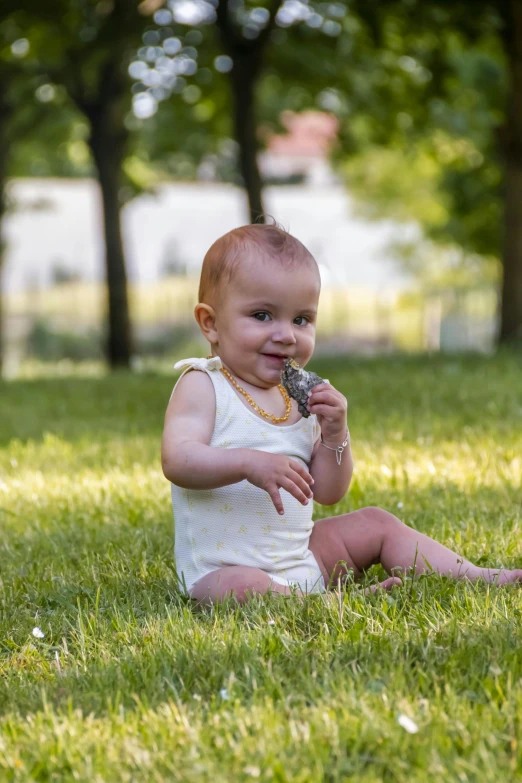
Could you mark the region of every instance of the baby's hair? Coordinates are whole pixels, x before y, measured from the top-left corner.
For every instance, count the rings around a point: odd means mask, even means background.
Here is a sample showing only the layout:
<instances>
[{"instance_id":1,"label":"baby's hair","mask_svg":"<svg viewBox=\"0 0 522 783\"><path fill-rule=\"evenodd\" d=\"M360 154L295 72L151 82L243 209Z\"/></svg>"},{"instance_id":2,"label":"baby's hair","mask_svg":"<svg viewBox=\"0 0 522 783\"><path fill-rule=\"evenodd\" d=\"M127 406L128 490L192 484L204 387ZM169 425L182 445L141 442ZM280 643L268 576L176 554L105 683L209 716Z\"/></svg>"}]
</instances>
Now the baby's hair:
<instances>
[{"instance_id":1,"label":"baby's hair","mask_svg":"<svg viewBox=\"0 0 522 783\"><path fill-rule=\"evenodd\" d=\"M230 282L243 257L247 254L251 256L256 254L259 259L268 259L277 261L286 267L292 269L303 264L316 264L314 257L301 242L274 221L274 224L250 224L232 230L215 241L205 255L201 272L198 299L200 303L210 303L210 299L214 300L216 292L224 285Z\"/></svg>"}]
</instances>

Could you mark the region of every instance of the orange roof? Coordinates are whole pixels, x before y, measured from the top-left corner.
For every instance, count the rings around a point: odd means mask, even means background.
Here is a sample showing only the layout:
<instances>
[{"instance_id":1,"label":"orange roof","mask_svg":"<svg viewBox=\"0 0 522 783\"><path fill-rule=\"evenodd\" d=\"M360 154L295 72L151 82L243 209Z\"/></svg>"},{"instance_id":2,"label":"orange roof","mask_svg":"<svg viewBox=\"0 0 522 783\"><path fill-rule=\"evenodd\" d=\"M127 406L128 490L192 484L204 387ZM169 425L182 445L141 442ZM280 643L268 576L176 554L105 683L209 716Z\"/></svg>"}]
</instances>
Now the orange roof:
<instances>
[{"instance_id":1,"label":"orange roof","mask_svg":"<svg viewBox=\"0 0 522 783\"><path fill-rule=\"evenodd\" d=\"M285 111L281 116L282 123L288 130L288 134L272 134L267 144L267 150L274 155L296 156L325 157L336 136L339 124L338 119L333 115L324 112L314 111L307 111L300 113Z\"/></svg>"}]
</instances>

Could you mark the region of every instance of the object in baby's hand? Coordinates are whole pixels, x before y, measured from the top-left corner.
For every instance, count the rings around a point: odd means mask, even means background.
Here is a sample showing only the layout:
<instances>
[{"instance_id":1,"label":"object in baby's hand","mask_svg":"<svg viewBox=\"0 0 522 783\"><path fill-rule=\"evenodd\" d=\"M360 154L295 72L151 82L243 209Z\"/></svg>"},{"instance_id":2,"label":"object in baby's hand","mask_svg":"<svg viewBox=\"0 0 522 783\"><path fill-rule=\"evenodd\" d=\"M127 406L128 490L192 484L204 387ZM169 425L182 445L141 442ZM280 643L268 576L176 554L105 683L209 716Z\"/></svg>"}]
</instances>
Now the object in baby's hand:
<instances>
[{"instance_id":1,"label":"object in baby's hand","mask_svg":"<svg viewBox=\"0 0 522 783\"><path fill-rule=\"evenodd\" d=\"M314 372L309 372L299 367L298 363L292 359L288 359L281 373L281 383L291 397L295 399L298 403L298 410L304 418L308 418L310 414L306 407L308 399L308 392L316 385L323 382L323 379Z\"/></svg>"}]
</instances>

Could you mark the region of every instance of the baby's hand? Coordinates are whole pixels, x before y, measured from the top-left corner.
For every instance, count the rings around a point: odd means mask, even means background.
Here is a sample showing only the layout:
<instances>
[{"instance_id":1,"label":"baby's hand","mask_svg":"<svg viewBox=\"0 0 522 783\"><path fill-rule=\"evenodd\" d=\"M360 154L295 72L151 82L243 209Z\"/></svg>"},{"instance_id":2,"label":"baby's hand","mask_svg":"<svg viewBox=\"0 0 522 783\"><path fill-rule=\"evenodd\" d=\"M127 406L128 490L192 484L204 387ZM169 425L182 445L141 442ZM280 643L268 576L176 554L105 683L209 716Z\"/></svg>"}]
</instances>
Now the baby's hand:
<instances>
[{"instance_id":1,"label":"baby's hand","mask_svg":"<svg viewBox=\"0 0 522 783\"><path fill-rule=\"evenodd\" d=\"M346 397L328 382L324 382L313 387L309 394L307 407L310 412L317 415L317 419L321 429L323 440L338 444L344 440L347 427L346 421L348 404Z\"/></svg>"},{"instance_id":2,"label":"baby's hand","mask_svg":"<svg viewBox=\"0 0 522 783\"><path fill-rule=\"evenodd\" d=\"M297 462L284 455L277 455L262 451L250 450L246 459L245 470L245 478L254 485L268 492L279 514L283 514L284 510L280 494L279 488L285 489L304 505L308 504L308 499L314 497L310 487L314 480L308 471Z\"/></svg>"}]
</instances>

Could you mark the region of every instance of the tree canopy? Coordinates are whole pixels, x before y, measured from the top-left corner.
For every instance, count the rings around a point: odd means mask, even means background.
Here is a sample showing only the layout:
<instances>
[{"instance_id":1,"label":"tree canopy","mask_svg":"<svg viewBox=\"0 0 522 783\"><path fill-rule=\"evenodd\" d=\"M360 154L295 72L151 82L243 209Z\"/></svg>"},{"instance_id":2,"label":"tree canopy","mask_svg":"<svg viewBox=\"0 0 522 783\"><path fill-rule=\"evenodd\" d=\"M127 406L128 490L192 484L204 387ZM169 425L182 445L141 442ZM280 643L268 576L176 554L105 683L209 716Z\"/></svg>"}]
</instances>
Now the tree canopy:
<instances>
[{"instance_id":1,"label":"tree canopy","mask_svg":"<svg viewBox=\"0 0 522 783\"><path fill-rule=\"evenodd\" d=\"M9 157L9 172L24 174L43 172L73 175L98 172L110 221L118 223L114 208L162 175L194 179L201 160L212 158L219 176L243 184L248 191L252 221L262 213L262 184L257 165L257 151L275 130L281 132L281 113L316 108L335 114L341 124L332 162L367 215L416 221L432 242L462 248L462 259L504 258L504 299L511 314L504 324L502 335L514 334L522 317L522 301L509 299L511 290L519 291L522 259L518 258L516 224L509 207L517 203L515 178L522 141L522 121L515 110L522 86L516 82L517 62L522 66L522 0L477 1L470 15L470 3L445 0L338 0L334 2L198 0L143 1L139 6L132 0L28 1L22 8L11 2L0 26L4 32L0 79L4 85L6 69L16 69L17 78L10 89L17 109L9 121L13 128L33 122L34 133L18 134ZM106 236L114 251L119 240Z\"/></svg>"}]
</instances>

